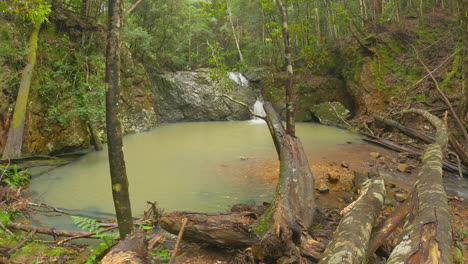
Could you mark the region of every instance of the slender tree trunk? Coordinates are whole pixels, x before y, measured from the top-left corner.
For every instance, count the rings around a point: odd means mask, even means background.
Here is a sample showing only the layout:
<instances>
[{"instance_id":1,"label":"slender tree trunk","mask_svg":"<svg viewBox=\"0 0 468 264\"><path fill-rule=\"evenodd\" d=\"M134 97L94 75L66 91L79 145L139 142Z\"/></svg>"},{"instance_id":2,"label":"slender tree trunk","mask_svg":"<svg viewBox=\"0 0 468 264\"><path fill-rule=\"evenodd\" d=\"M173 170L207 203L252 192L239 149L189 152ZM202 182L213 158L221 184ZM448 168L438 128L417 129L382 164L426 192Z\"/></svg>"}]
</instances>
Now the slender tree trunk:
<instances>
[{"instance_id":1,"label":"slender tree trunk","mask_svg":"<svg viewBox=\"0 0 468 264\"><path fill-rule=\"evenodd\" d=\"M285 58L286 70L288 75L288 79L287 84L285 91L286 111L286 127L287 132L290 136L295 137L295 106L296 96L295 91L293 87L293 78L292 55L291 46L289 36L287 16L287 11L281 0L277 0L277 4L279 9L281 13L282 23L283 36L285 49Z\"/></svg>"},{"instance_id":2,"label":"slender tree trunk","mask_svg":"<svg viewBox=\"0 0 468 264\"><path fill-rule=\"evenodd\" d=\"M462 103L460 117L468 129L468 0L458 0L459 10L460 8L459 17L462 30L462 39L463 43L462 58L463 63L462 66L462 75L463 81L462 86L464 97ZM465 146L465 150L468 150L468 146Z\"/></svg>"},{"instance_id":3,"label":"slender tree trunk","mask_svg":"<svg viewBox=\"0 0 468 264\"><path fill-rule=\"evenodd\" d=\"M109 29L106 66L106 83L107 87L106 96L106 114L107 134L110 171L114 203L121 239L124 239L126 235L130 233L133 227L131 208L128 189L128 182L124 158L121 126L119 118L119 110L118 103L120 95L120 58L119 54L121 39L121 30L123 3L123 0L109 0Z\"/></svg>"},{"instance_id":4,"label":"slender tree trunk","mask_svg":"<svg viewBox=\"0 0 468 264\"><path fill-rule=\"evenodd\" d=\"M232 19L232 15L231 8L228 2L227 3L227 7L230 24L232 29L234 38L239 55L240 61L243 62L244 60L242 53L240 48L239 39L236 32L234 24Z\"/></svg>"},{"instance_id":5,"label":"slender tree trunk","mask_svg":"<svg viewBox=\"0 0 468 264\"><path fill-rule=\"evenodd\" d=\"M381 5L380 0L372 0L371 3L373 11L374 19L376 21L378 21L382 13L382 9Z\"/></svg>"},{"instance_id":6,"label":"slender tree trunk","mask_svg":"<svg viewBox=\"0 0 468 264\"><path fill-rule=\"evenodd\" d=\"M28 98L29 93L33 76L34 69L36 62L36 56L39 31L40 33L41 23L35 23L29 42L29 52L28 63L22 71L22 77L16 101L12 121L9 130L6 144L3 153L2 159L15 158L21 157L21 153L25 123Z\"/></svg>"}]
</instances>

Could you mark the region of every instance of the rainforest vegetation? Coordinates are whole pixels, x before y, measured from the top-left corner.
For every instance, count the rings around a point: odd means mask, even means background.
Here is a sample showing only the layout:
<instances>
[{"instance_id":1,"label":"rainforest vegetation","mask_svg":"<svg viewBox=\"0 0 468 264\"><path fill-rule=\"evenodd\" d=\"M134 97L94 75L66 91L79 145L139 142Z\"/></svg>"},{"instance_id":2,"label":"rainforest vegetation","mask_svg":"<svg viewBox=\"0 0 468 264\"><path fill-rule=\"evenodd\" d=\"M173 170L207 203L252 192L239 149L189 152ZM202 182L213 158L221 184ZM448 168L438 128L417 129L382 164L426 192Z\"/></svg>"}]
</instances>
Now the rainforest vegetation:
<instances>
[{"instance_id":1,"label":"rainforest vegetation","mask_svg":"<svg viewBox=\"0 0 468 264\"><path fill-rule=\"evenodd\" d=\"M57 0L0 0L0 263L385 263L466 263L468 258L468 82L468 0ZM215 173L206 185L216 184L216 193L206 190L198 173L187 168L184 180L170 187L170 196L184 204L167 208L157 192L142 205L135 195L149 190L131 187L137 176L126 141L137 136L171 129L178 126L182 132L170 140L154 142L156 148L148 152L139 144L137 160L142 160L153 179L144 179L143 186L164 185L173 175L156 167L171 162L172 167L189 168L196 158L216 149L214 157L226 155L235 148L228 144L236 135L210 134L231 127L264 127L271 147L266 159L259 154L247 154L220 161L212 157L203 162L201 175ZM81 200L100 192L99 203L76 208L43 197L67 177L99 188L91 194L70 195L68 200ZM239 182L246 193L259 182L269 188L265 194L237 196L228 190ZM193 206L186 189L188 185L201 186L197 197L214 204L216 209ZM105 156L105 184L99 186L103 175L85 168L99 162ZM242 130L250 148L262 141L253 130ZM335 131L333 146L313 130ZM69 226L46 219L55 216L65 217L74 225ZM38 191L37 186L55 172L50 186ZM113 204L112 214L99 207L101 202ZM71 174L78 167L93 178ZM186 143L190 141L204 141L202 147L191 147ZM199 122L206 129L200 135L193 124ZM320 122L305 134L302 126ZM309 146L310 137L316 137L317 145Z\"/></svg>"}]
</instances>

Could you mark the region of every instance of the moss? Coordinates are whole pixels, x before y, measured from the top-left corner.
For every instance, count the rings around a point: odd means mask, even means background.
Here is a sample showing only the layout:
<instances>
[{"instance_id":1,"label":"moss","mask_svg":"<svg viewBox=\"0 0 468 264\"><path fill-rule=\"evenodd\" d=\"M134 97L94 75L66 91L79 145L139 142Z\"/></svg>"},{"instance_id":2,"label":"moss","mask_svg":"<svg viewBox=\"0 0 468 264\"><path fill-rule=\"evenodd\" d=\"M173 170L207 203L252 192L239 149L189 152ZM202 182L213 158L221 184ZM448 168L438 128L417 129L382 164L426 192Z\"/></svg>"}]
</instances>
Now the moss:
<instances>
[{"instance_id":1,"label":"moss","mask_svg":"<svg viewBox=\"0 0 468 264\"><path fill-rule=\"evenodd\" d=\"M255 231L253 231L257 234L261 234L267 231L268 227L268 223L270 222L272 215L273 217L274 207L274 203L272 203L268 208L264 214L264 215L259 221L255 222Z\"/></svg>"}]
</instances>

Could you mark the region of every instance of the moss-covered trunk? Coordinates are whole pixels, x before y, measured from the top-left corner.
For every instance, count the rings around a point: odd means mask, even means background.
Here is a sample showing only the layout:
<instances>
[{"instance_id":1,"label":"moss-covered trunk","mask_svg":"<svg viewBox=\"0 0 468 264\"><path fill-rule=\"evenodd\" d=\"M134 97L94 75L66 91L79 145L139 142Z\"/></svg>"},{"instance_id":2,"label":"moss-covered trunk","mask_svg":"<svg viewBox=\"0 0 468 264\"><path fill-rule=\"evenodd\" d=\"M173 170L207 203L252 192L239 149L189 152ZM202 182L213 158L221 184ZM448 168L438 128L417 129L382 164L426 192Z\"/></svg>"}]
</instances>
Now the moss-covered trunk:
<instances>
[{"instance_id":1,"label":"moss-covered trunk","mask_svg":"<svg viewBox=\"0 0 468 264\"><path fill-rule=\"evenodd\" d=\"M387 264L406 263L432 263L447 264L452 263L451 244L452 246L452 232L450 222L450 210L448 204L447 197L442 182L442 161L443 153L447 145L447 130L444 124L441 120L425 111L412 109L403 112L417 113L420 114L430 121L437 130L435 143L428 145L422 159L422 167L418 174L417 180L414 186L414 193L416 201L415 207L411 214L409 215L403 231L400 235L399 243L393 250L388 260Z\"/></svg>"},{"instance_id":2,"label":"moss-covered trunk","mask_svg":"<svg viewBox=\"0 0 468 264\"><path fill-rule=\"evenodd\" d=\"M39 32L42 24L40 23L35 23L29 42L29 52L28 63L22 71L22 76L19 90L15 105L13 117L9 130L6 144L3 153L2 159L15 158L21 157L21 154L26 115L27 106L29 93L33 76L34 69L36 62L36 56Z\"/></svg>"}]
</instances>

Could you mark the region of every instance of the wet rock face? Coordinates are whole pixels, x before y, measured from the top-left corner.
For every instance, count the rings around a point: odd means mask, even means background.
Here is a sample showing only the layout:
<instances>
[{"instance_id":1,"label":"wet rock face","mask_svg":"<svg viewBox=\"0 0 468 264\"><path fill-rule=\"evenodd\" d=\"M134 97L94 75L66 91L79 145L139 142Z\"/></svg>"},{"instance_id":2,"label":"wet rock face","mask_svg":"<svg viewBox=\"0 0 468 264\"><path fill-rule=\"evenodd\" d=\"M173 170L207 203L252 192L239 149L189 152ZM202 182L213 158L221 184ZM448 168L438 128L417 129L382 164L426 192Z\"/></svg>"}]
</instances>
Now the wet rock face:
<instances>
[{"instance_id":1,"label":"wet rock face","mask_svg":"<svg viewBox=\"0 0 468 264\"><path fill-rule=\"evenodd\" d=\"M210 79L209 75L210 71L206 69L202 69L195 71L185 71L157 74L152 76L152 87L154 98L154 105L159 122L203 121L245 120L250 118L249 114L243 107L236 104L221 96L221 93L217 89L218 84ZM232 92L229 92L230 95L236 95L240 100L250 104L254 102L256 97L248 96L249 89L244 87L239 87Z\"/></svg>"}]
</instances>

